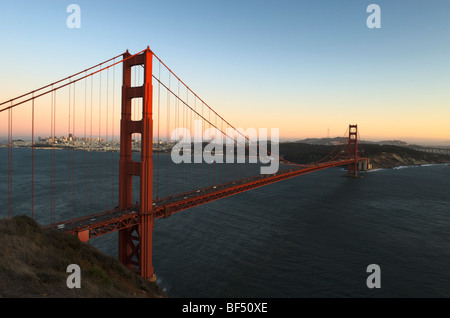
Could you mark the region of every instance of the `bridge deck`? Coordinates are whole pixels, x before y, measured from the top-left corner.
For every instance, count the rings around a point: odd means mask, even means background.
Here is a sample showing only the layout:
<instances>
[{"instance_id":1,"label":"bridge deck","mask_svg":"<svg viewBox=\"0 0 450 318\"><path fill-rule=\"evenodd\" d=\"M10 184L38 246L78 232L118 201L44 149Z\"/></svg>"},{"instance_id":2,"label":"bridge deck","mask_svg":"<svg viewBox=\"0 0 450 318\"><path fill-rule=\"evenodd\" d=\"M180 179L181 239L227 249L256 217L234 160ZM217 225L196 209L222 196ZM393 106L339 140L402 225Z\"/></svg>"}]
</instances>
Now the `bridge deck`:
<instances>
[{"instance_id":1,"label":"bridge deck","mask_svg":"<svg viewBox=\"0 0 450 318\"><path fill-rule=\"evenodd\" d=\"M275 174L267 175L260 175L201 189L159 199L153 202L153 209L152 213L155 218L167 217L174 213L236 194L301 175L333 167L348 165L355 160L341 160L322 164L318 164L302 167L295 166L279 171ZM95 237L139 224L140 220L139 207L136 205L127 210L121 210L117 209L54 224L44 227L47 229L53 228L73 234L85 231L89 231L89 238ZM367 158L358 158L357 161L365 161Z\"/></svg>"}]
</instances>

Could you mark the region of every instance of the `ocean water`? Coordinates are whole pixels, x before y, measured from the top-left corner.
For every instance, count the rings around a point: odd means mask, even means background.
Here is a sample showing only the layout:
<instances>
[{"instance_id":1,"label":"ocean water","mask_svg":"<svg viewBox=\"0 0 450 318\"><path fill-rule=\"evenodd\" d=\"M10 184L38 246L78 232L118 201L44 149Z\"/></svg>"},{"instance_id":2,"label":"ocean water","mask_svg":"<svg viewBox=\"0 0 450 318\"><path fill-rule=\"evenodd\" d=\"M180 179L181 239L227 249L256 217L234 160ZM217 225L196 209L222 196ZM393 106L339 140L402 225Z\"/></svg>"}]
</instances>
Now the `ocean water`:
<instances>
[{"instance_id":1,"label":"ocean water","mask_svg":"<svg viewBox=\"0 0 450 318\"><path fill-rule=\"evenodd\" d=\"M328 297L450 297L450 165L428 165L398 169L381 169L362 174L361 178L347 178L341 168L327 169L249 191L177 213L166 219L155 219L153 254L153 264L159 285L172 297L248 297L267 298ZM91 240L91 244L108 254L117 256L117 232ZM366 281L370 274L366 270L369 264L379 264L381 272L381 289L367 288ZM0 186L5 194L6 168L1 166ZM20 175L20 165L16 165L14 175Z\"/></svg>"},{"instance_id":2,"label":"ocean water","mask_svg":"<svg viewBox=\"0 0 450 318\"><path fill-rule=\"evenodd\" d=\"M362 178L354 179L345 177L345 172L338 168L309 174L250 191L175 214L169 218L156 220L154 232L154 268L160 285L173 297L267 297L272 298L313 297L450 297L450 166L441 165L392 170L379 170L364 174ZM379 264L381 272L381 289L368 289L366 282L369 275L366 270L369 264ZM107 242L98 242L98 246L114 255L118 238L111 236Z\"/></svg>"}]
</instances>

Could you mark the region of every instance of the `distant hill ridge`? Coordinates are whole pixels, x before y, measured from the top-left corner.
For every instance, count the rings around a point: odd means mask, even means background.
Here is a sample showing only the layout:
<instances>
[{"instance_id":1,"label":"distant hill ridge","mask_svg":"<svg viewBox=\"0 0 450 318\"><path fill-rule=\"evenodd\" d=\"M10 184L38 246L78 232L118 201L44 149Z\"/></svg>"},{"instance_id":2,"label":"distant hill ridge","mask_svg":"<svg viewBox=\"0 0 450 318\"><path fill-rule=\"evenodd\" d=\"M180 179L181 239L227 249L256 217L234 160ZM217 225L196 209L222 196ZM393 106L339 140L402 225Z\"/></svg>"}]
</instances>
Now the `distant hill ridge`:
<instances>
[{"instance_id":1,"label":"distant hill ridge","mask_svg":"<svg viewBox=\"0 0 450 318\"><path fill-rule=\"evenodd\" d=\"M417 165L437 163L441 164L446 163L450 163L450 151L442 151L442 153L432 153L424 151L424 149L415 149L411 146L403 146L386 144L372 143L365 144L362 142L359 150L359 156L364 157L368 157L374 168L391 168L408 165ZM324 157L339 148L332 144L318 144L303 142L292 142L290 143L280 143L279 154L285 159L292 162L300 164L307 164L316 162L320 160L330 160L331 158ZM332 138L336 143L341 139ZM345 143L346 139L339 143Z\"/></svg>"},{"instance_id":2,"label":"distant hill ridge","mask_svg":"<svg viewBox=\"0 0 450 318\"><path fill-rule=\"evenodd\" d=\"M303 143L321 145L334 145L347 142L348 138L346 137L336 137L332 138L308 138L301 140L294 141L297 143ZM391 140L379 141L375 142L373 141L359 140L360 143L367 144L391 145L398 146L402 146L406 147L411 145L410 144L406 142L399 140Z\"/></svg>"}]
</instances>

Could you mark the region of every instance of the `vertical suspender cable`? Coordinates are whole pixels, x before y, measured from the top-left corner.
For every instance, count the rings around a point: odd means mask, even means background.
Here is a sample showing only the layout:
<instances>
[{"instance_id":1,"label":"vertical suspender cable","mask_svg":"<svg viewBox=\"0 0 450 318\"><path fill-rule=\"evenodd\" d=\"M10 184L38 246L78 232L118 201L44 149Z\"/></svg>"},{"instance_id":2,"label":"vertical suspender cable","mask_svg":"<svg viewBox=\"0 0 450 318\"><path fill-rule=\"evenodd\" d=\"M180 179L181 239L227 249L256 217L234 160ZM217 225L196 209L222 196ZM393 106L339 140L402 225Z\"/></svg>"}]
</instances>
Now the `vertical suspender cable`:
<instances>
[{"instance_id":1,"label":"vertical suspender cable","mask_svg":"<svg viewBox=\"0 0 450 318\"><path fill-rule=\"evenodd\" d=\"M85 79L84 100L84 127L83 142L84 146L83 157L83 200L82 198L83 204L83 215L86 215L87 207L87 197L86 192L87 184L86 186L87 178L87 171L86 165L87 167L87 158L86 160L87 153L87 149L86 145L87 141L86 127L87 119L87 79ZM85 71L85 76L87 75Z\"/></svg>"},{"instance_id":2,"label":"vertical suspender cable","mask_svg":"<svg viewBox=\"0 0 450 318\"><path fill-rule=\"evenodd\" d=\"M56 149L55 145L56 145L55 141L56 135L56 97L57 93L56 90L54 94L53 113L53 121L52 125L53 129L52 142L52 153L53 159L52 172L52 176L53 198L53 223L57 222L56 221L56 195L55 191L56 173Z\"/></svg>"},{"instance_id":3,"label":"vertical suspender cable","mask_svg":"<svg viewBox=\"0 0 450 318\"><path fill-rule=\"evenodd\" d=\"M71 170L72 176L72 218L74 217L75 209L75 199L74 201L75 193L75 142L76 134L75 130L76 130L75 126L76 120L76 84L74 81L73 96L73 117L72 138L72 172Z\"/></svg>"},{"instance_id":4,"label":"vertical suspender cable","mask_svg":"<svg viewBox=\"0 0 450 318\"><path fill-rule=\"evenodd\" d=\"M98 132L98 137L97 142L98 140L97 158L97 162L98 166L97 173L98 176L97 181L97 197L99 200L100 196L100 185L101 181L100 176L100 169L101 165L100 161L101 145L101 96L102 76L102 72L99 72L99 105ZM99 208L98 204L95 208L97 209ZM101 65L100 68L101 70Z\"/></svg>"},{"instance_id":5,"label":"vertical suspender cable","mask_svg":"<svg viewBox=\"0 0 450 318\"><path fill-rule=\"evenodd\" d=\"M170 93L166 90L167 98L167 137L168 147L169 147L171 139L170 122L170 97L171 97ZM170 195L169 190L170 189L169 182L169 171L171 167L171 163L169 159L169 155L167 155L166 158L166 190L166 196ZM170 88L170 82L171 76L169 72L169 74L169 90Z\"/></svg>"},{"instance_id":6,"label":"vertical suspender cable","mask_svg":"<svg viewBox=\"0 0 450 318\"><path fill-rule=\"evenodd\" d=\"M195 166L195 145L196 137L195 132L196 134L195 127L196 127L195 123L197 115L195 113L194 116L193 123L193 127L194 135L193 133L194 138L193 149L193 160L192 165ZM196 183L197 173L196 175L193 168L193 173L192 177L193 181L193 190L197 189L196 188ZM194 108L196 112L196 102L197 98L194 94ZM199 169L201 168L199 165Z\"/></svg>"},{"instance_id":7,"label":"vertical suspender cable","mask_svg":"<svg viewBox=\"0 0 450 318\"><path fill-rule=\"evenodd\" d=\"M34 218L34 92L32 95L33 99L32 100L32 135L31 154L31 216L33 220Z\"/></svg>"},{"instance_id":8,"label":"vertical suspender cable","mask_svg":"<svg viewBox=\"0 0 450 318\"><path fill-rule=\"evenodd\" d=\"M12 145L12 109L11 107L8 111L8 217L12 217ZM11 104L12 106L12 101Z\"/></svg>"},{"instance_id":9,"label":"vertical suspender cable","mask_svg":"<svg viewBox=\"0 0 450 318\"><path fill-rule=\"evenodd\" d=\"M114 147L114 101L115 101L114 97L114 93L116 90L116 66L114 65L113 67L113 86L112 93L113 97L112 106L111 127L111 146ZM114 179L114 161L113 163L114 157L114 149L111 149L111 207L114 208L114 192L113 185L115 180ZM116 60L115 58L114 60L114 64L115 64Z\"/></svg>"},{"instance_id":10,"label":"vertical suspender cable","mask_svg":"<svg viewBox=\"0 0 450 318\"><path fill-rule=\"evenodd\" d=\"M202 122L202 131L200 131L201 137L200 141L201 143L201 155L202 161L201 163L202 167L204 165L203 160L203 142L204 130L203 132L204 114L203 116L204 104L202 100L201 112ZM201 183L201 187L204 187L206 183L205 180L206 177L205 177L203 173L200 175L203 177L200 181ZM207 169L207 166L206 167Z\"/></svg>"},{"instance_id":11,"label":"vertical suspender cable","mask_svg":"<svg viewBox=\"0 0 450 318\"><path fill-rule=\"evenodd\" d=\"M215 141L215 146L214 151L215 149L214 160L214 175L215 185L219 184L218 183L217 177L218 163L217 145L216 142L218 136L215 135L218 134L218 129L215 129L214 137ZM215 121L215 127L217 127L217 116L216 114Z\"/></svg>"},{"instance_id":12,"label":"vertical suspender cable","mask_svg":"<svg viewBox=\"0 0 450 318\"><path fill-rule=\"evenodd\" d=\"M157 129L157 167L156 172L157 170L156 183L156 198L158 201L159 195L159 180L160 160L159 162L160 154L160 104L160 88L161 68L161 63L159 63L159 71L158 75L159 79L158 84L158 108Z\"/></svg>"},{"instance_id":13,"label":"vertical suspender cable","mask_svg":"<svg viewBox=\"0 0 450 318\"><path fill-rule=\"evenodd\" d=\"M90 212L91 216L93 212L93 202L92 198L93 194L93 176L92 172L93 164L93 153L92 149L93 143L93 91L94 87L93 83L94 79L94 76L91 76L91 89L90 94L91 92L90 101L90 132L89 144L90 152L89 177L90 182L89 185L89 190Z\"/></svg>"},{"instance_id":14,"label":"vertical suspender cable","mask_svg":"<svg viewBox=\"0 0 450 318\"><path fill-rule=\"evenodd\" d=\"M211 131L212 125L210 124L211 122L211 109L209 109L208 120L209 124L209 128L210 134L208 135L209 141L210 142L211 142L211 138L212 136ZM212 178L213 172L209 169L208 169L209 173L209 182L211 187L213 184L213 176ZM210 162L208 168L211 168L212 166L212 162ZM210 155L211 160L212 158L212 152Z\"/></svg>"},{"instance_id":15,"label":"vertical suspender cable","mask_svg":"<svg viewBox=\"0 0 450 318\"><path fill-rule=\"evenodd\" d=\"M50 211L51 223L53 223L53 212L54 208L53 193L53 164L54 166L53 159L53 151L54 153L53 144L53 119L54 113L53 115L54 107L54 92L52 89L51 100L51 119L50 124L51 132L50 136L52 141L51 142L52 148L50 154L50 163L51 161L50 168L50 195L51 207Z\"/></svg>"},{"instance_id":16,"label":"vertical suspender cable","mask_svg":"<svg viewBox=\"0 0 450 318\"><path fill-rule=\"evenodd\" d=\"M178 80L177 85L177 90L178 94L179 95L175 96L176 100L176 124L175 129L181 128L179 127L181 126L180 119L181 113L180 109L179 98L180 87L180 83ZM180 173L180 169L181 163L178 165L176 165L176 175L175 179L176 191L177 194L179 190L178 189L179 185L181 187L179 175ZM177 133L177 143L179 140L179 133Z\"/></svg>"},{"instance_id":17,"label":"vertical suspender cable","mask_svg":"<svg viewBox=\"0 0 450 318\"><path fill-rule=\"evenodd\" d=\"M105 137L105 149L107 152L108 146L108 128L109 112L109 67L107 70L106 97L106 123L105 128L106 126ZM109 179L108 162L108 158L107 153L106 151L104 158L105 156L105 190L104 188L105 196L105 205L107 211L108 209L108 185Z\"/></svg>"},{"instance_id":18,"label":"vertical suspender cable","mask_svg":"<svg viewBox=\"0 0 450 318\"><path fill-rule=\"evenodd\" d=\"M183 127L182 125L183 131L183 138L185 138L188 136L185 136L186 129L188 129L187 124L187 116L188 114L187 109L185 105L183 105L183 118L182 116L183 123ZM187 163L183 162L182 169L182 192L184 192L186 191L185 186L185 179L186 181L185 175L187 172ZM180 98L182 97L180 96L179 96ZM188 103L188 101L185 102Z\"/></svg>"},{"instance_id":19,"label":"vertical suspender cable","mask_svg":"<svg viewBox=\"0 0 450 318\"><path fill-rule=\"evenodd\" d=\"M70 149L68 149L67 152L68 157L67 166L67 178L66 182L67 186L67 194L68 198L67 199L68 207L69 209L70 203L70 189L71 181L70 183L71 178L70 173ZM68 100L68 142L66 143L70 144L71 138L70 140L71 135L70 131L71 123L71 119L70 115L71 111L71 87L69 84L68 89L69 89ZM73 137L72 135L72 139L73 141Z\"/></svg>"}]
</instances>

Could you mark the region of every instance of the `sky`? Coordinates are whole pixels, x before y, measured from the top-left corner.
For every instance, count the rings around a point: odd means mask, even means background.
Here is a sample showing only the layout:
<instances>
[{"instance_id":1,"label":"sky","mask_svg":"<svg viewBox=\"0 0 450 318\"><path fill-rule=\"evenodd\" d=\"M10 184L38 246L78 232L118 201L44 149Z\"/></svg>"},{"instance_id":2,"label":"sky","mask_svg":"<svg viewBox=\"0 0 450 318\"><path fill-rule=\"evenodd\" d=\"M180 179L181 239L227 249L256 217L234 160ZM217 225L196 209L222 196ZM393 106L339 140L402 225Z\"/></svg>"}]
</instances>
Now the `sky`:
<instances>
[{"instance_id":1,"label":"sky","mask_svg":"<svg viewBox=\"0 0 450 318\"><path fill-rule=\"evenodd\" d=\"M340 0L294 1L212 0L80 1L0 0L0 102L69 75L129 50L134 54L149 46L165 63L205 101L236 127L279 128L281 139L295 140L311 137L343 136L349 124L358 124L361 139L372 140L400 139L413 143L450 145L450 0L389 0ZM79 5L81 12L81 28L67 28L66 19L71 14L65 11L71 3ZM381 28L369 28L366 22L371 12L365 11L372 2L380 7Z\"/></svg>"}]
</instances>

